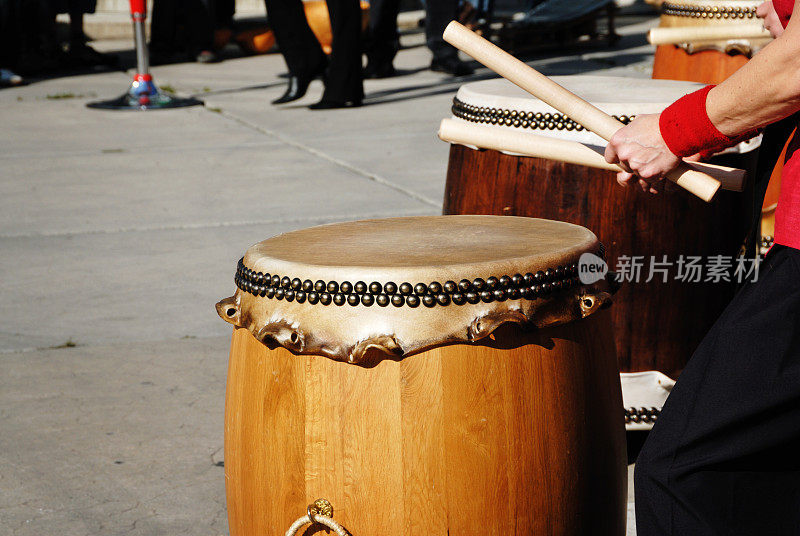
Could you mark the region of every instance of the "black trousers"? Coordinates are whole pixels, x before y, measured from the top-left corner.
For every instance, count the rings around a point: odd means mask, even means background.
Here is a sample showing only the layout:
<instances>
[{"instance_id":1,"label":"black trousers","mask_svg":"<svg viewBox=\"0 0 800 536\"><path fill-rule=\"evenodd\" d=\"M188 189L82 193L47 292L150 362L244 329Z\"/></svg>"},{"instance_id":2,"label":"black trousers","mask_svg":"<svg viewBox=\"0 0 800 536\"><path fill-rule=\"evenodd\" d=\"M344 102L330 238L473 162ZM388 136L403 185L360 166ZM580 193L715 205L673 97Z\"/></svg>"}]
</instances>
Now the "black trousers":
<instances>
[{"instance_id":1,"label":"black trousers","mask_svg":"<svg viewBox=\"0 0 800 536\"><path fill-rule=\"evenodd\" d=\"M154 0L153 6L151 28L151 52L155 55L183 52L192 56L204 50L209 50L213 49L215 5L214 0Z\"/></svg>"},{"instance_id":2,"label":"black trousers","mask_svg":"<svg viewBox=\"0 0 800 536\"><path fill-rule=\"evenodd\" d=\"M378 65L391 62L399 49L399 36L397 28L397 20L400 4L399 0L370 0L370 20L368 40L366 49L368 60ZM434 58L441 59L457 56L457 50L443 40L442 35L448 23L458 18L458 0L427 0L425 4L426 10L425 28L426 36L426 44L433 54Z\"/></svg>"},{"instance_id":3,"label":"black trousers","mask_svg":"<svg viewBox=\"0 0 800 536\"><path fill-rule=\"evenodd\" d=\"M776 245L761 265L758 282L747 284L737 295L698 348L678 380L636 463L635 476L637 536L775 536L800 534L800 251Z\"/></svg>"},{"instance_id":4,"label":"black trousers","mask_svg":"<svg viewBox=\"0 0 800 536\"><path fill-rule=\"evenodd\" d=\"M358 101L363 100L362 68L361 61L361 13L359 0L326 0L330 17L332 33L332 51L325 80L325 90L322 99L337 102ZM278 46L286 62L288 70L295 76L304 77L314 74L325 61L325 56L307 21L301 0L265 0L270 25L274 32Z\"/></svg>"},{"instance_id":5,"label":"black trousers","mask_svg":"<svg viewBox=\"0 0 800 536\"><path fill-rule=\"evenodd\" d=\"M19 42L21 38L19 30L22 25L20 11L19 0L0 0L0 68L16 68L19 54Z\"/></svg>"}]
</instances>

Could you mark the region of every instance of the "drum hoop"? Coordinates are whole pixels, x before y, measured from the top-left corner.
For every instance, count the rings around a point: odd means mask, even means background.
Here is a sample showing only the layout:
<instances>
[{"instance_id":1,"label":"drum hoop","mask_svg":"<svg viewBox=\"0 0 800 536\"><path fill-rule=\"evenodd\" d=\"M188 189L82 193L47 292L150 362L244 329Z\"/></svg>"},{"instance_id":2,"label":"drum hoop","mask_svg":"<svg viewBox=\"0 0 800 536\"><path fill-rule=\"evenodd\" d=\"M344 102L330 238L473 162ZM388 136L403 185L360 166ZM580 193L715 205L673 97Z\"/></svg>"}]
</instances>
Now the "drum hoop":
<instances>
[{"instance_id":1,"label":"drum hoop","mask_svg":"<svg viewBox=\"0 0 800 536\"><path fill-rule=\"evenodd\" d=\"M453 281L425 283L389 282L382 284L377 282L319 281L259 272L247 267L242 257L238 264L235 279L237 288L254 296L303 303L329 305L371 306L375 304L383 308L391 304L396 307L406 306L415 308L422 304L426 307L488 303L510 299L535 299L555 292L580 286L577 263L555 266L531 273L482 278L464 278L457 283ZM605 258L605 248L600 244L599 249L592 253Z\"/></svg>"},{"instance_id":2,"label":"drum hoop","mask_svg":"<svg viewBox=\"0 0 800 536\"><path fill-rule=\"evenodd\" d=\"M505 126L535 130L553 130L582 131L586 130L583 126L564 114L535 112L501 108L482 107L469 104L454 97L451 110L454 117L471 122ZM624 124L628 124L636 115L614 115L613 117Z\"/></svg>"}]
</instances>

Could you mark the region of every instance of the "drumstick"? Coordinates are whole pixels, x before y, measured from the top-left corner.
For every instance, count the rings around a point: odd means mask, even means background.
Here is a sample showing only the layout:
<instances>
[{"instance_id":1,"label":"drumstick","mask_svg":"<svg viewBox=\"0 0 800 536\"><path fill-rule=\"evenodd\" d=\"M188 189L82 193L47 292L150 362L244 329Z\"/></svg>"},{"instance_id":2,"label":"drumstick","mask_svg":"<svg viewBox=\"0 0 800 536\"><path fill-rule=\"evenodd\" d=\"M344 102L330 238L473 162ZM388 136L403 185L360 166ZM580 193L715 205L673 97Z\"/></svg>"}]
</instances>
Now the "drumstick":
<instances>
[{"instance_id":1,"label":"drumstick","mask_svg":"<svg viewBox=\"0 0 800 536\"><path fill-rule=\"evenodd\" d=\"M471 56L476 60L574 120L607 141L625 125L564 88L487 40L482 38L456 21L451 21L443 34L444 40ZM713 198L720 186L719 182L707 174L694 170L684 162L665 177L707 202Z\"/></svg>"},{"instance_id":2,"label":"drumstick","mask_svg":"<svg viewBox=\"0 0 800 536\"><path fill-rule=\"evenodd\" d=\"M578 142L543 136L530 133L513 131L502 127L478 125L461 120L445 119L441 122L438 134L440 139L447 142L512 153L526 156L542 158L618 172L624 170L616 164L608 164L601 153L591 147ZM721 183L723 189L742 192L745 172L739 169L704 163L689 163L690 166L709 174Z\"/></svg>"},{"instance_id":3,"label":"drumstick","mask_svg":"<svg viewBox=\"0 0 800 536\"><path fill-rule=\"evenodd\" d=\"M648 34L648 41L654 45L687 43L709 41L718 41L744 39L771 38L771 34L760 24L737 24L721 26L687 26L660 28L652 28Z\"/></svg>"}]
</instances>

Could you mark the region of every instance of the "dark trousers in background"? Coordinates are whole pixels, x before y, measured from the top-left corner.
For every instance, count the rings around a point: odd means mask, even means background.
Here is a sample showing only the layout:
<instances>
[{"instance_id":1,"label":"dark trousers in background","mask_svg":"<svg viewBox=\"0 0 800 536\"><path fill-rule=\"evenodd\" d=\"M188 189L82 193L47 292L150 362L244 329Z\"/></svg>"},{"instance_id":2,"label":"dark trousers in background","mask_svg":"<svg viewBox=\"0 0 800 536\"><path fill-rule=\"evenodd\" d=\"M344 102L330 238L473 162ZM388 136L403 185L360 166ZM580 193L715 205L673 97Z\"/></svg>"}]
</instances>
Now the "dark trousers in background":
<instances>
[{"instance_id":1,"label":"dark trousers in background","mask_svg":"<svg viewBox=\"0 0 800 536\"><path fill-rule=\"evenodd\" d=\"M155 0L153 4L151 27L151 51L154 56L165 56L177 53L184 53L191 57L204 50L209 50L213 48L215 17L215 0Z\"/></svg>"},{"instance_id":2,"label":"dark trousers in background","mask_svg":"<svg viewBox=\"0 0 800 536\"><path fill-rule=\"evenodd\" d=\"M16 69L20 50L19 47L21 37L20 32L21 22L19 0L0 0L0 68Z\"/></svg>"},{"instance_id":3,"label":"dark trousers in background","mask_svg":"<svg viewBox=\"0 0 800 536\"><path fill-rule=\"evenodd\" d=\"M745 285L712 328L683 371L638 458L635 473L637 536L776 536L800 534L800 251L776 245L762 264L758 282Z\"/></svg>"},{"instance_id":4,"label":"dark trousers in background","mask_svg":"<svg viewBox=\"0 0 800 536\"><path fill-rule=\"evenodd\" d=\"M369 62L378 65L391 63L399 49L399 37L397 26L400 4L399 0L370 0L370 21L367 45L366 49ZM426 43L436 60L457 57L457 50L443 40L442 35L448 23L458 18L458 0L428 0L425 4L426 14L425 23Z\"/></svg>"},{"instance_id":5,"label":"dark trousers in background","mask_svg":"<svg viewBox=\"0 0 800 536\"><path fill-rule=\"evenodd\" d=\"M360 101L363 97L363 91L361 67L361 14L359 0L327 0L332 32L332 52L325 81L325 90L322 99L337 102ZM265 0L270 26L274 32L278 46L286 62L288 70L295 76L308 77L319 71L320 66L325 63L325 55L308 24L301 0Z\"/></svg>"}]
</instances>

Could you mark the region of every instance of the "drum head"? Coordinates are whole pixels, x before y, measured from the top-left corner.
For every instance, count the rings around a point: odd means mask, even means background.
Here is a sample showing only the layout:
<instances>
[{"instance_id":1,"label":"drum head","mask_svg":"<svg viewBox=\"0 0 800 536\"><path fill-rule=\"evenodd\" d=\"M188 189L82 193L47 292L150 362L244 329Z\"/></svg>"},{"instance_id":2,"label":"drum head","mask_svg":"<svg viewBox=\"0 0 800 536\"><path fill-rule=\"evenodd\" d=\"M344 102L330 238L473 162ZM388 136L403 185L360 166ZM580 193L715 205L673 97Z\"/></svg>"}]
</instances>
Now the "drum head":
<instances>
[{"instance_id":1,"label":"drum head","mask_svg":"<svg viewBox=\"0 0 800 536\"><path fill-rule=\"evenodd\" d=\"M236 295L217 304L220 316L235 325L248 328L262 341L280 344L298 353L316 353L357 363L368 347L377 347L389 354L401 356L445 342L477 340L489 334L499 324L509 321L538 326L567 322L590 314L607 301L605 280L581 284L577 264L584 252L602 256L602 248L595 235L583 227L549 220L501 216L442 216L372 220L333 224L283 234L252 246L239 263Z\"/></svg>"}]
</instances>

